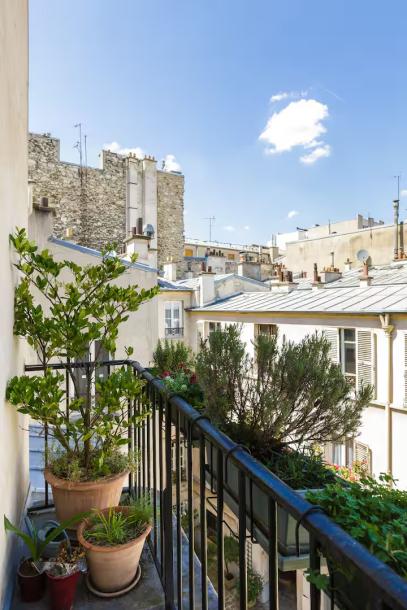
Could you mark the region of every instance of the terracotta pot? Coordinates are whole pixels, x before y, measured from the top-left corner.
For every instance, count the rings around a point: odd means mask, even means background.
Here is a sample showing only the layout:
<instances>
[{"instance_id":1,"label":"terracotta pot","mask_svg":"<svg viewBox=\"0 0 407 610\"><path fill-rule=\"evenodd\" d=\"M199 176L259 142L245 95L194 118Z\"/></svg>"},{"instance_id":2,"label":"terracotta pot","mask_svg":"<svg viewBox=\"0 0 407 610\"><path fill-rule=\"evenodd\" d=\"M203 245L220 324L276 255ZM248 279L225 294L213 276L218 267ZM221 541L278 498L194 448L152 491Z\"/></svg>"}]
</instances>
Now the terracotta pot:
<instances>
[{"instance_id":1,"label":"terracotta pot","mask_svg":"<svg viewBox=\"0 0 407 610\"><path fill-rule=\"evenodd\" d=\"M80 523L77 533L78 541L86 549L86 558L92 584L98 591L105 593L110 593L119 592L128 587L135 578L139 563L145 541L151 530L151 526L148 526L141 536L127 543L110 547L108 546L98 546L87 541L83 535L84 531L89 527L90 521L87 519ZM132 509L129 507L124 507L116 506L113 510L127 514ZM109 509L106 509L102 511L106 515Z\"/></svg>"},{"instance_id":2,"label":"terracotta pot","mask_svg":"<svg viewBox=\"0 0 407 610\"><path fill-rule=\"evenodd\" d=\"M56 514L60 522L67 520L82 512L86 512L92 509L103 509L112 506L118 506L124 484L129 471L106 477L94 481L84 482L74 482L59 478L52 474L50 470L46 469L44 475L47 482L51 485ZM76 529L75 525L72 529Z\"/></svg>"},{"instance_id":3,"label":"terracotta pot","mask_svg":"<svg viewBox=\"0 0 407 610\"><path fill-rule=\"evenodd\" d=\"M22 602L33 602L38 601L44 597L46 580L44 572L40 574L36 573L31 575L27 560L23 560L18 568L17 573Z\"/></svg>"},{"instance_id":4,"label":"terracotta pot","mask_svg":"<svg viewBox=\"0 0 407 610\"><path fill-rule=\"evenodd\" d=\"M77 587L77 584L80 577L80 572L78 571L68 576L54 576L51 574L47 573L48 584L49 588L50 602L51 610L72 610Z\"/></svg>"}]
</instances>

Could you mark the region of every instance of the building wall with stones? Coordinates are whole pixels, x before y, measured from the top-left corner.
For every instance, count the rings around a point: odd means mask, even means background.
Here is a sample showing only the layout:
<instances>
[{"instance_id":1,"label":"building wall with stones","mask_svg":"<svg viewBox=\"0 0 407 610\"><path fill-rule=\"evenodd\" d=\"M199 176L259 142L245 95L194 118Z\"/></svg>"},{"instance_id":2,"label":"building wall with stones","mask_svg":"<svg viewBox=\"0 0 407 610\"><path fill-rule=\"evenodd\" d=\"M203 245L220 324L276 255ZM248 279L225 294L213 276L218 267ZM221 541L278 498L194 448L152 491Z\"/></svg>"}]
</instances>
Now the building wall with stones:
<instances>
[{"instance_id":1,"label":"building wall with stones","mask_svg":"<svg viewBox=\"0 0 407 610\"><path fill-rule=\"evenodd\" d=\"M41 204L42 198L47 197L49 205L55 207L54 235L60 238L66 238L69 232L70 238L83 245L98 249L113 241L121 244L130 233L129 220L129 196L130 192L129 157L102 150L101 168L85 167L81 169L79 165L61 161L59 140L48 135L29 134L29 178L33 183L33 204ZM171 257L174 261L183 259L184 224L183 217L184 175L160 171L156 169L156 188L157 224L156 231L159 267ZM145 162L131 157L131 163L140 165L140 171L136 173L143 179ZM144 187L136 190L143 196ZM147 158L148 164L151 165L151 158Z\"/></svg>"}]
</instances>

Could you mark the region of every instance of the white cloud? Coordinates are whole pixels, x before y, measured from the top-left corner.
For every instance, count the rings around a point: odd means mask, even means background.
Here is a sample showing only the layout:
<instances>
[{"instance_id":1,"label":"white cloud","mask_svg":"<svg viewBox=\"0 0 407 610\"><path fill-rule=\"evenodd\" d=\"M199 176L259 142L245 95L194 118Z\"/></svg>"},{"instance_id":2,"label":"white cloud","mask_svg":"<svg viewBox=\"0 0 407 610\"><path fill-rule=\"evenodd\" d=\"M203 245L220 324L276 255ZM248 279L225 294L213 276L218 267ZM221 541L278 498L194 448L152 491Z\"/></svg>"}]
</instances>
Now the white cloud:
<instances>
[{"instance_id":1,"label":"white cloud","mask_svg":"<svg viewBox=\"0 0 407 610\"><path fill-rule=\"evenodd\" d=\"M272 155L290 151L296 147L301 147L306 150L315 149L315 150L301 158L303 162L309 164L324 156L329 156L331 148L320 139L327 131L323 121L329 117L328 106L314 99L301 99L291 102L280 111L272 114L268 121L264 131L260 134L259 139L267 144L266 153Z\"/></svg>"},{"instance_id":2,"label":"white cloud","mask_svg":"<svg viewBox=\"0 0 407 610\"><path fill-rule=\"evenodd\" d=\"M323 146L319 146L315 148L309 153L300 157L300 161L305 164L309 165L314 163L318 160L325 157L329 157L331 153L331 147L325 143Z\"/></svg>"},{"instance_id":3,"label":"white cloud","mask_svg":"<svg viewBox=\"0 0 407 610\"><path fill-rule=\"evenodd\" d=\"M400 196L403 197L407 197L407 189L402 189L400 192Z\"/></svg>"},{"instance_id":4,"label":"white cloud","mask_svg":"<svg viewBox=\"0 0 407 610\"><path fill-rule=\"evenodd\" d=\"M167 154L165 158L163 160L162 167L164 171L171 172L180 172L181 170L181 166L176 159L176 157L172 154Z\"/></svg>"},{"instance_id":5,"label":"white cloud","mask_svg":"<svg viewBox=\"0 0 407 610\"><path fill-rule=\"evenodd\" d=\"M122 155L134 154L137 158L144 159L145 153L140 147L130 148L122 147L118 142L114 141L103 145L103 149Z\"/></svg>"},{"instance_id":6,"label":"white cloud","mask_svg":"<svg viewBox=\"0 0 407 610\"><path fill-rule=\"evenodd\" d=\"M305 97L309 94L307 90L303 90L301 91L280 92L271 96L270 101L271 103L275 103L286 99L296 99L300 98Z\"/></svg>"},{"instance_id":7,"label":"white cloud","mask_svg":"<svg viewBox=\"0 0 407 610\"><path fill-rule=\"evenodd\" d=\"M235 227L231 225L226 225L225 227L224 225L224 230L229 232L233 232L235 231Z\"/></svg>"},{"instance_id":8,"label":"white cloud","mask_svg":"<svg viewBox=\"0 0 407 610\"><path fill-rule=\"evenodd\" d=\"M287 215L287 219L291 219L299 215L299 212L296 210L290 210Z\"/></svg>"},{"instance_id":9,"label":"white cloud","mask_svg":"<svg viewBox=\"0 0 407 610\"><path fill-rule=\"evenodd\" d=\"M250 230L250 226L249 225L245 225L243 228L244 230L249 231Z\"/></svg>"}]
</instances>

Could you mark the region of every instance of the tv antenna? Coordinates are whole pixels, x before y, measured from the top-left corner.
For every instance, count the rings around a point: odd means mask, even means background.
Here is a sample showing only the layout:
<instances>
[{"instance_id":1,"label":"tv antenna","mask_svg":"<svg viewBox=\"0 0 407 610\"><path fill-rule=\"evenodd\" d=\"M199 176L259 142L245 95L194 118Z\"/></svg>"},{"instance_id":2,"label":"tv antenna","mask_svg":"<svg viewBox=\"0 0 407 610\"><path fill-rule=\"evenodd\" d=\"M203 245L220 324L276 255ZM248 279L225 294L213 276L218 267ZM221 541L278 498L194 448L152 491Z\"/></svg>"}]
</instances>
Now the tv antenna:
<instances>
[{"instance_id":1,"label":"tv antenna","mask_svg":"<svg viewBox=\"0 0 407 610\"><path fill-rule=\"evenodd\" d=\"M393 177L397 180L397 199L399 202L400 198L400 174Z\"/></svg>"},{"instance_id":2,"label":"tv antenna","mask_svg":"<svg viewBox=\"0 0 407 610\"><path fill-rule=\"evenodd\" d=\"M207 217L203 219L208 220L209 224L209 241L212 241L212 226L215 224L216 218L214 216L208 217Z\"/></svg>"},{"instance_id":3,"label":"tv antenna","mask_svg":"<svg viewBox=\"0 0 407 610\"><path fill-rule=\"evenodd\" d=\"M74 146L74 148L77 148L79 153L80 167L80 176L81 184L82 186L83 172L83 165L82 144L82 123L78 122L80 123L74 125L74 128L78 128L79 134L79 139Z\"/></svg>"}]
</instances>

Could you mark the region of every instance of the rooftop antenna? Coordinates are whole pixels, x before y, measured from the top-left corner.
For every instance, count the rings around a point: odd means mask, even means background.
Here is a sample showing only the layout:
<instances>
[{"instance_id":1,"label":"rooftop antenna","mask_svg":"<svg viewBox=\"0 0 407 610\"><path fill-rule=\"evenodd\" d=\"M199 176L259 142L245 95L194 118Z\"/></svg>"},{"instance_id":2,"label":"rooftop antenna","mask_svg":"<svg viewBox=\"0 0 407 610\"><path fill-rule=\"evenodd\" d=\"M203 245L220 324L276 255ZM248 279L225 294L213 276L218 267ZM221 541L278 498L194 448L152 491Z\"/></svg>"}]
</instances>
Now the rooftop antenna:
<instances>
[{"instance_id":1,"label":"rooftop antenna","mask_svg":"<svg viewBox=\"0 0 407 610\"><path fill-rule=\"evenodd\" d=\"M213 216L209 217L204 218L204 219L209 221L209 240L211 243L212 239L212 227L214 223L215 225L216 218Z\"/></svg>"},{"instance_id":2,"label":"rooftop antenna","mask_svg":"<svg viewBox=\"0 0 407 610\"><path fill-rule=\"evenodd\" d=\"M74 128L78 128L79 132L79 139L74 146L74 148L77 148L79 152L80 164L80 174L81 186L82 184L82 177L83 179L82 172L83 165L82 154L82 123L74 124Z\"/></svg>"},{"instance_id":3,"label":"rooftop antenna","mask_svg":"<svg viewBox=\"0 0 407 610\"><path fill-rule=\"evenodd\" d=\"M85 134L84 137L84 148L85 166L85 176L87 180L87 170L88 166L87 155L87 134Z\"/></svg>"},{"instance_id":4,"label":"rooftop antenna","mask_svg":"<svg viewBox=\"0 0 407 610\"><path fill-rule=\"evenodd\" d=\"M393 177L397 180L397 199L399 202L400 198L400 175L397 175Z\"/></svg>"}]
</instances>

